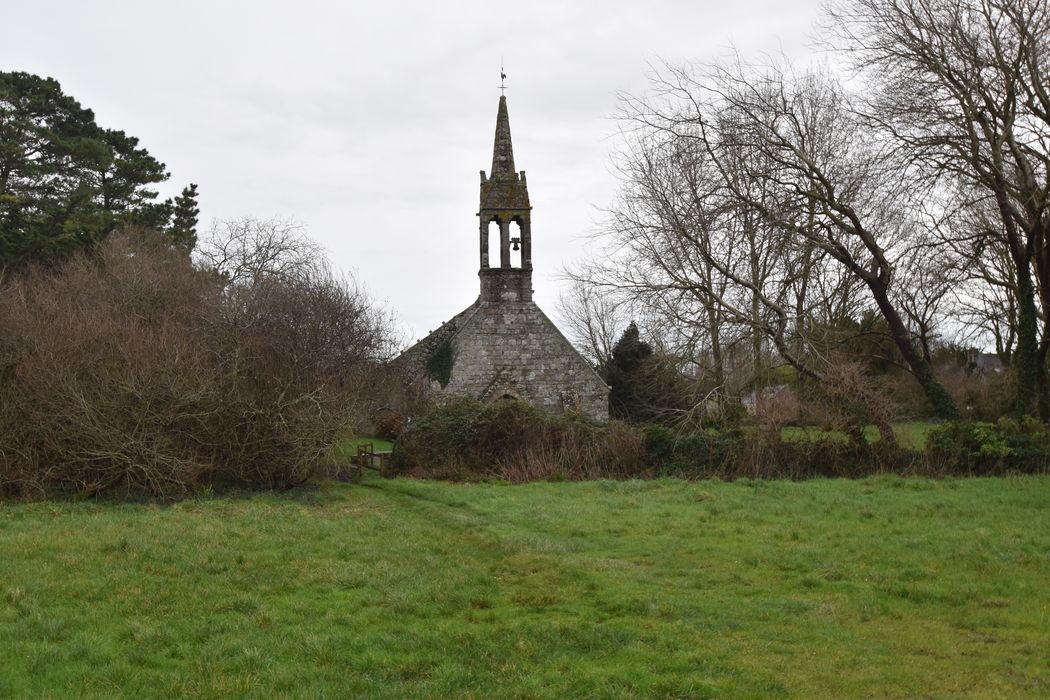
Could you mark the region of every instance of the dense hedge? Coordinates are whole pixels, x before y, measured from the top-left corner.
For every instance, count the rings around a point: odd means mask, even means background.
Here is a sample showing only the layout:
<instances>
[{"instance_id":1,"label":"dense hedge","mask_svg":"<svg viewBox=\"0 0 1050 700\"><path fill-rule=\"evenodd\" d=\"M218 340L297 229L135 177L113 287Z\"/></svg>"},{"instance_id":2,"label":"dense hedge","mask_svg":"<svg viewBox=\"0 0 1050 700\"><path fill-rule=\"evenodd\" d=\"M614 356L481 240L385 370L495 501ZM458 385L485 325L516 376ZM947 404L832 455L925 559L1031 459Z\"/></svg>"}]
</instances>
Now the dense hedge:
<instances>
[{"instance_id":1,"label":"dense hedge","mask_svg":"<svg viewBox=\"0 0 1050 700\"><path fill-rule=\"evenodd\" d=\"M934 475L979 475L1046 472L1050 466L1050 431L1039 422L1001 420L997 424L949 422L931 429L924 453L882 443L858 444L835 435L785 441L780 434L755 428L715 429L685 432L658 425L638 426L614 421L604 426L592 424L578 416L550 417L520 402L510 401L488 404L460 399L411 422L395 445L393 457L394 472L422 477L454 479L502 478L519 481L541 479L636 478L671 476L686 478L767 478L860 477L881 472Z\"/></svg>"},{"instance_id":2,"label":"dense hedge","mask_svg":"<svg viewBox=\"0 0 1050 700\"><path fill-rule=\"evenodd\" d=\"M548 479L633 478L648 475L643 432L638 428L614 421L606 425L596 425L577 415L549 416L523 402L506 400L491 403L462 399L450 402L444 406L410 422L395 444L391 460L392 471L421 477L455 479L498 478L520 481Z\"/></svg>"},{"instance_id":3,"label":"dense hedge","mask_svg":"<svg viewBox=\"0 0 1050 700\"><path fill-rule=\"evenodd\" d=\"M975 422L951 422L942 424L932 429L927 436L926 459L929 470L949 474L994 475L1045 472L1050 470L1050 427L1033 418L1017 419L1002 418L995 423Z\"/></svg>"}]
</instances>

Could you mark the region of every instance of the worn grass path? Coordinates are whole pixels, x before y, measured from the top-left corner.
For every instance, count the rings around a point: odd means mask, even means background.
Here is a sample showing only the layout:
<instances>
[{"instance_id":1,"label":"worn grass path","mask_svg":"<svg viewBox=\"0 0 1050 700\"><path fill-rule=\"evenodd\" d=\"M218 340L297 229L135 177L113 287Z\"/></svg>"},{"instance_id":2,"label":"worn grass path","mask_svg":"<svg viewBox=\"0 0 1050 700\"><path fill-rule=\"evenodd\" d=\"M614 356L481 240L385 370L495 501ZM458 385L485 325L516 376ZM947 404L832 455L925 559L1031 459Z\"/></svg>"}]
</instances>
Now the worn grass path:
<instances>
[{"instance_id":1,"label":"worn grass path","mask_svg":"<svg viewBox=\"0 0 1050 700\"><path fill-rule=\"evenodd\" d=\"M551 697L1047 697L1050 685L1050 477L934 481L881 477L862 481L687 483L677 481L459 485L402 480L330 485L283 495L194 500L171 505L0 503L0 697Z\"/></svg>"}]
</instances>

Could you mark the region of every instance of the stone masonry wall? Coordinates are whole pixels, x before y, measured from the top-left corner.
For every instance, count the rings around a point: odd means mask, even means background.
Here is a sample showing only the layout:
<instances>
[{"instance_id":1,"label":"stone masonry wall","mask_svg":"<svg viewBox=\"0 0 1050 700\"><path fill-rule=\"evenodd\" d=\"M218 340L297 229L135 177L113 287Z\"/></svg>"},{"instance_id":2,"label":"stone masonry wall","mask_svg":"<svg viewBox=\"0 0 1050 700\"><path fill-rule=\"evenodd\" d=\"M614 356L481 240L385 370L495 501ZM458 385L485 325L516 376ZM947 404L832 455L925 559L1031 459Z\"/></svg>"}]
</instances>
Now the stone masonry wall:
<instances>
[{"instance_id":1,"label":"stone masonry wall","mask_svg":"<svg viewBox=\"0 0 1050 700\"><path fill-rule=\"evenodd\" d=\"M454 359L450 382L443 390L448 394L468 396L485 400L493 400L508 396L526 401L548 412L558 413L575 408L593 420L608 420L608 387L534 302L519 302L481 303L452 340Z\"/></svg>"}]
</instances>

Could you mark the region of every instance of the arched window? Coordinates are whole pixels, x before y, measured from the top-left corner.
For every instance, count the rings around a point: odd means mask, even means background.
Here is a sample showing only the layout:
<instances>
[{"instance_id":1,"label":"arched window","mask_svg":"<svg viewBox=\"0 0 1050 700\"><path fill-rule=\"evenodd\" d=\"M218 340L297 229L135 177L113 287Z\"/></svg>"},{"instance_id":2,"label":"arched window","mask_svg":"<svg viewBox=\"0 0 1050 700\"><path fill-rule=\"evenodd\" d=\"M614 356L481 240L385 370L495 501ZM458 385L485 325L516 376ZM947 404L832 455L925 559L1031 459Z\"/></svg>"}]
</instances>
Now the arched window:
<instances>
[{"instance_id":1,"label":"arched window","mask_svg":"<svg viewBox=\"0 0 1050 700\"><path fill-rule=\"evenodd\" d=\"M512 268L522 268L522 261L524 242L524 226L521 218L513 218L512 223L517 225L511 227L510 232L511 239L510 264Z\"/></svg>"},{"instance_id":2,"label":"arched window","mask_svg":"<svg viewBox=\"0 0 1050 700\"><path fill-rule=\"evenodd\" d=\"M499 220L494 218L487 223L487 237L488 267L493 268L497 268L501 266L500 253L500 224Z\"/></svg>"}]
</instances>

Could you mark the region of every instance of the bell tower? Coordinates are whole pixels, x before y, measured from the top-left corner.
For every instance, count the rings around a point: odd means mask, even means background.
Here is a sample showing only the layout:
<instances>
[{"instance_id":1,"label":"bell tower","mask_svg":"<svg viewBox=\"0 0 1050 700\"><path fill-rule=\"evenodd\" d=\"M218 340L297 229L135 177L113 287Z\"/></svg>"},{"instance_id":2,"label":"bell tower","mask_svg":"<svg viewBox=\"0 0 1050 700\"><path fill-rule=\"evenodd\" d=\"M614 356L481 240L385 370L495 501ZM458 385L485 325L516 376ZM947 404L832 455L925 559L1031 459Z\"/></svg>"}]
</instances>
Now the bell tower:
<instances>
[{"instance_id":1,"label":"bell tower","mask_svg":"<svg viewBox=\"0 0 1050 700\"><path fill-rule=\"evenodd\" d=\"M487 178L485 171L481 171L480 200L478 216L480 227L480 264L481 302L520 302L532 300L532 276L530 207L525 171L515 171L507 102L504 94L499 100L491 171ZM498 259L495 253L498 235Z\"/></svg>"},{"instance_id":2,"label":"bell tower","mask_svg":"<svg viewBox=\"0 0 1050 700\"><path fill-rule=\"evenodd\" d=\"M430 396L439 400L458 396L483 401L518 399L549 413L578 412L596 421L608 420L609 387L533 300L531 221L531 205L524 171L515 170L506 96L499 97L491 171L481 171L478 215L480 295L474 302L413 345L395 359L405 370L407 398Z\"/></svg>"}]
</instances>

